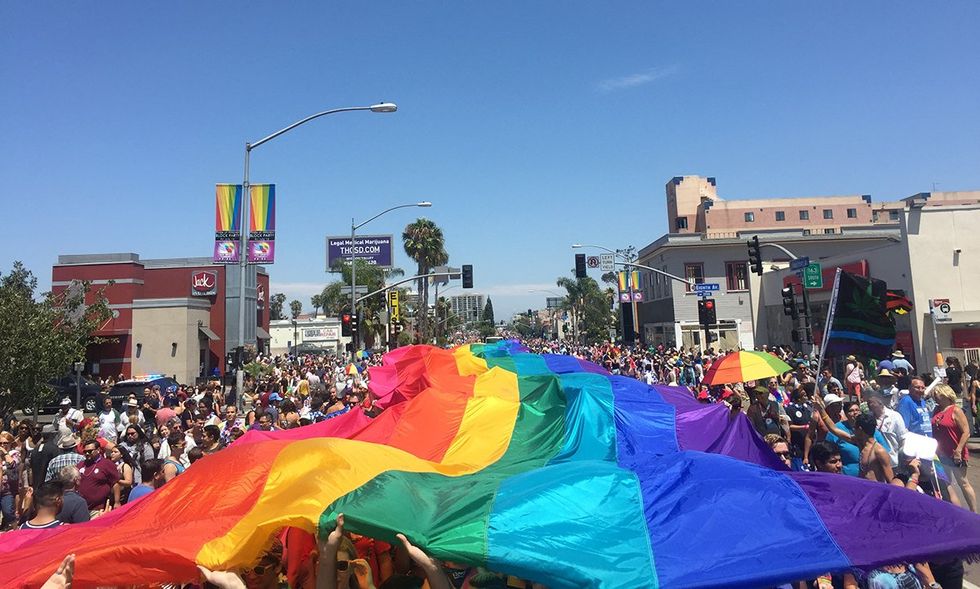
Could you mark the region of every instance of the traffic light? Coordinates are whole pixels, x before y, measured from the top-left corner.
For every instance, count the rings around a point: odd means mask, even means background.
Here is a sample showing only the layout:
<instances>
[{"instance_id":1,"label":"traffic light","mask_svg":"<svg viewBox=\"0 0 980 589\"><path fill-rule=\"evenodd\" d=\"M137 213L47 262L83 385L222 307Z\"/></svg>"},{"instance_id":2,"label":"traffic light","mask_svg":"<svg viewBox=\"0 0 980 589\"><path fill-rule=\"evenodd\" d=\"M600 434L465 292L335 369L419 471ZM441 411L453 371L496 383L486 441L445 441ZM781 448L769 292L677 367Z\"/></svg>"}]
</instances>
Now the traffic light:
<instances>
[{"instance_id":1,"label":"traffic light","mask_svg":"<svg viewBox=\"0 0 980 589\"><path fill-rule=\"evenodd\" d=\"M341 317L342 336L347 337L351 337L351 315L347 313L343 313Z\"/></svg>"},{"instance_id":2,"label":"traffic light","mask_svg":"<svg viewBox=\"0 0 980 589\"><path fill-rule=\"evenodd\" d=\"M358 322L359 324L359 319L356 314L352 314L349 316L350 324L350 330L352 337L356 337L359 327Z\"/></svg>"},{"instance_id":3,"label":"traffic light","mask_svg":"<svg viewBox=\"0 0 980 589\"><path fill-rule=\"evenodd\" d=\"M782 301L783 307L784 315L791 316L794 320L799 318L799 312L796 301L795 291L792 284L781 290Z\"/></svg>"},{"instance_id":4,"label":"traffic light","mask_svg":"<svg viewBox=\"0 0 980 589\"><path fill-rule=\"evenodd\" d=\"M747 242L750 268L751 272L755 273L762 277L763 271L759 237L757 235L752 237L752 239Z\"/></svg>"},{"instance_id":5,"label":"traffic light","mask_svg":"<svg viewBox=\"0 0 980 589\"><path fill-rule=\"evenodd\" d=\"M698 306L699 322L707 332L711 326L717 323L715 300L711 298L705 298L698 301Z\"/></svg>"},{"instance_id":6,"label":"traffic light","mask_svg":"<svg viewBox=\"0 0 980 589\"><path fill-rule=\"evenodd\" d=\"M533 312L532 309L528 309L527 311L527 315L529 319L533 316Z\"/></svg>"},{"instance_id":7,"label":"traffic light","mask_svg":"<svg viewBox=\"0 0 980 589\"><path fill-rule=\"evenodd\" d=\"M462 288L466 289L473 288L473 266L468 264L464 264L461 271L462 277Z\"/></svg>"},{"instance_id":8,"label":"traffic light","mask_svg":"<svg viewBox=\"0 0 980 589\"><path fill-rule=\"evenodd\" d=\"M576 278L587 278L586 261L586 254L575 254L575 272Z\"/></svg>"}]
</instances>

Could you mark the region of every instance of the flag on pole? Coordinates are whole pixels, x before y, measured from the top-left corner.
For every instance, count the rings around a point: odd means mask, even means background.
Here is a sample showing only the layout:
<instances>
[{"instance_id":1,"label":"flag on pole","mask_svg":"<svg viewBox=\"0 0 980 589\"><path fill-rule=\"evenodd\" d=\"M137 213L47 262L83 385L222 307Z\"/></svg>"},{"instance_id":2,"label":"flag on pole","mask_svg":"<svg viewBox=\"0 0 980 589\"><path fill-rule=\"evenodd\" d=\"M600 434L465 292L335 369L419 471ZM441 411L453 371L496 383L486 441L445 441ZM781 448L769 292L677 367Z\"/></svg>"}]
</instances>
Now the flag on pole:
<instances>
[{"instance_id":1,"label":"flag on pole","mask_svg":"<svg viewBox=\"0 0 980 589\"><path fill-rule=\"evenodd\" d=\"M912 302L906 295L905 290L888 290L886 294L886 308L888 312L900 315L908 314L912 309Z\"/></svg>"},{"instance_id":2,"label":"flag on pole","mask_svg":"<svg viewBox=\"0 0 980 589\"><path fill-rule=\"evenodd\" d=\"M887 289L884 281L862 277L841 271L838 276L836 295L831 302L832 322L830 326L826 347L826 356L857 354L877 358L888 357L895 343L895 326L886 308Z\"/></svg>"}]
</instances>

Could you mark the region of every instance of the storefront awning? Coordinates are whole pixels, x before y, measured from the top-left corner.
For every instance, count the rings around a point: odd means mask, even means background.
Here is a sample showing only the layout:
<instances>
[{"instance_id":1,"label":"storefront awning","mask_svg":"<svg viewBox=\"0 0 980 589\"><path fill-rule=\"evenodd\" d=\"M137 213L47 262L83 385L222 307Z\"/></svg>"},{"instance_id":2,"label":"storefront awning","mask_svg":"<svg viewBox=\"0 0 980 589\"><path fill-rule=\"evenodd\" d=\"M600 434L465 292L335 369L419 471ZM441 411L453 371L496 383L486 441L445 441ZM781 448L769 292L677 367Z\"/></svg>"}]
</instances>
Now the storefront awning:
<instances>
[{"instance_id":1,"label":"storefront awning","mask_svg":"<svg viewBox=\"0 0 980 589\"><path fill-rule=\"evenodd\" d=\"M257 326L256 329L256 338L264 340L271 340L271 335L264 328Z\"/></svg>"},{"instance_id":2,"label":"storefront awning","mask_svg":"<svg viewBox=\"0 0 980 589\"><path fill-rule=\"evenodd\" d=\"M220 337L216 333L206 326L200 325L199 330L200 334L204 336L208 339L214 341L220 341Z\"/></svg>"}]
</instances>

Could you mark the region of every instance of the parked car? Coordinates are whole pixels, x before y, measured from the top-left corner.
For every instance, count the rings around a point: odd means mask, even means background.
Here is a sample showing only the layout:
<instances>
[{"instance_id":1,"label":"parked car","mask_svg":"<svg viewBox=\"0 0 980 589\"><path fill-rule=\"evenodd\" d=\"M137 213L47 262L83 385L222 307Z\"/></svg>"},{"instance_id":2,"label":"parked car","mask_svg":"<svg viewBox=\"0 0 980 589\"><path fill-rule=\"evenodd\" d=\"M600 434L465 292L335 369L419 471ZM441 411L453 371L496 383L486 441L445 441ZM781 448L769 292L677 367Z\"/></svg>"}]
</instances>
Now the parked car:
<instances>
[{"instance_id":1,"label":"parked car","mask_svg":"<svg viewBox=\"0 0 980 589\"><path fill-rule=\"evenodd\" d=\"M118 409L122 409L125 402L131 394L135 396L139 404L142 405L144 394L144 389L159 386L161 394L165 395L176 393L179 384L172 378L160 375L146 375L119 382L112 386L107 395L112 399L113 405Z\"/></svg>"},{"instance_id":2,"label":"parked car","mask_svg":"<svg viewBox=\"0 0 980 589\"><path fill-rule=\"evenodd\" d=\"M52 400L40 408L40 414L57 413L60 409L60 401L67 396L75 407L77 391L75 374L59 378L51 379L47 384L54 392ZM79 383L81 395L81 408L86 412L92 413L98 411L104 395L101 390L100 385L81 376ZM24 408L24 414L33 414L34 407Z\"/></svg>"}]
</instances>

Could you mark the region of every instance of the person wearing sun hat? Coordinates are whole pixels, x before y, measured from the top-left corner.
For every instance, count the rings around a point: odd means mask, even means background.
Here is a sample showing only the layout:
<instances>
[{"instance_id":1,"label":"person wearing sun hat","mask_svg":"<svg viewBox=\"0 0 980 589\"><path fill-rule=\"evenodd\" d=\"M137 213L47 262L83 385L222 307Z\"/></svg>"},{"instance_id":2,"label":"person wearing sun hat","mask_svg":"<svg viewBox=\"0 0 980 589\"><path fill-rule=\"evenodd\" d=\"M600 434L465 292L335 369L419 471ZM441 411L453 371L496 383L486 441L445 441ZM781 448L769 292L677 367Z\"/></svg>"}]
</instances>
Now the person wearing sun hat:
<instances>
[{"instance_id":1,"label":"person wearing sun hat","mask_svg":"<svg viewBox=\"0 0 980 589\"><path fill-rule=\"evenodd\" d=\"M914 374L914 368L910 362L906 358L902 350L895 350L892 354L892 363L896 369L899 368L904 368L908 374Z\"/></svg>"},{"instance_id":2,"label":"person wearing sun hat","mask_svg":"<svg viewBox=\"0 0 980 589\"><path fill-rule=\"evenodd\" d=\"M865 377L865 373L863 367L854 355L848 355L845 370L845 380L848 394L856 398L859 403L861 400L861 387Z\"/></svg>"},{"instance_id":3,"label":"person wearing sun hat","mask_svg":"<svg viewBox=\"0 0 980 589\"><path fill-rule=\"evenodd\" d=\"M75 466L86 458L77 452L76 448L79 442L78 437L71 433L61 435L58 441L58 447L61 453L50 461L45 473L45 482L54 479L64 467L71 466Z\"/></svg>"}]
</instances>

